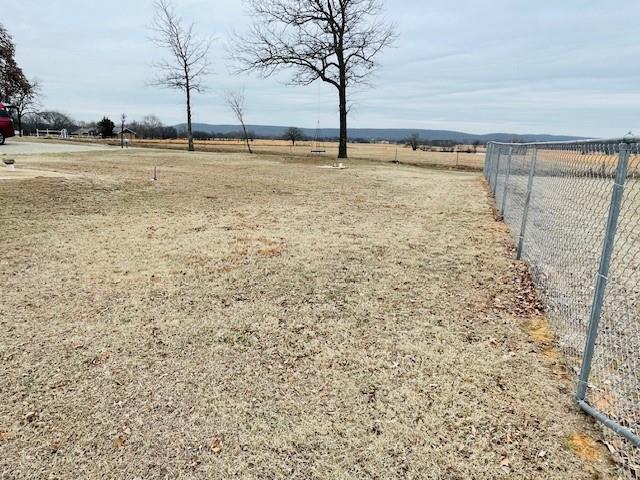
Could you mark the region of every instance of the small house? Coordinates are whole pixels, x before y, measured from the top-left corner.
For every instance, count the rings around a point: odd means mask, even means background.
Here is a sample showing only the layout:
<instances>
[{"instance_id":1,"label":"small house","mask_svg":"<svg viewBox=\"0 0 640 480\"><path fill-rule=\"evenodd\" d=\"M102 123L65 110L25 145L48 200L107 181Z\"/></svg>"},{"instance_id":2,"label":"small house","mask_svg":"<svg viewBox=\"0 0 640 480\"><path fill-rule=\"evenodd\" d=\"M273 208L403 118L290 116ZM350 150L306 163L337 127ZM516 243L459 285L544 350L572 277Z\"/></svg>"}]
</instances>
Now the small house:
<instances>
[{"instance_id":1,"label":"small house","mask_svg":"<svg viewBox=\"0 0 640 480\"><path fill-rule=\"evenodd\" d=\"M72 137L73 136L86 137L95 137L99 135L99 133L97 129L93 128L80 128L70 133Z\"/></svg>"}]
</instances>

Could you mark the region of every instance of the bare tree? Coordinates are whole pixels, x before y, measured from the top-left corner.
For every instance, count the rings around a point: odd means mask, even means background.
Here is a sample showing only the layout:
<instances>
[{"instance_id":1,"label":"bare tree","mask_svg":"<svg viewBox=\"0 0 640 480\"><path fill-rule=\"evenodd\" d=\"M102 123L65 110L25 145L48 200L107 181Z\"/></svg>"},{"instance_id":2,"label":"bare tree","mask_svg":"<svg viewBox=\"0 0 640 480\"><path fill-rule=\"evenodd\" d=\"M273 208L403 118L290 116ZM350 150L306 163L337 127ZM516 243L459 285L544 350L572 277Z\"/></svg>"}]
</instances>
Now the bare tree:
<instances>
[{"instance_id":1,"label":"bare tree","mask_svg":"<svg viewBox=\"0 0 640 480\"><path fill-rule=\"evenodd\" d=\"M14 94L10 98L10 102L16 114L17 124L20 137L23 135L23 118L26 113L34 113L38 110L41 93L41 87L40 82L36 79L29 82L25 82L21 87L16 89Z\"/></svg>"},{"instance_id":2,"label":"bare tree","mask_svg":"<svg viewBox=\"0 0 640 480\"><path fill-rule=\"evenodd\" d=\"M144 116L141 122L145 129L152 131L156 131L162 129L164 126L161 120L156 115L150 114Z\"/></svg>"},{"instance_id":3,"label":"bare tree","mask_svg":"<svg viewBox=\"0 0 640 480\"><path fill-rule=\"evenodd\" d=\"M290 83L297 85L309 85L318 79L332 85L338 90L340 123L340 142L338 158L347 158L347 143L348 139L347 120L348 114L347 91L350 86L365 82L377 65L376 56L393 42L396 36L394 27L380 19L382 11L381 0L245 0L255 19L249 35L236 36L232 55L238 63L238 71L257 71L268 77L283 68L292 68L294 72Z\"/></svg>"},{"instance_id":4,"label":"bare tree","mask_svg":"<svg viewBox=\"0 0 640 480\"><path fill-rule=\"evenodd\" d=\"M194 31L194 23L186 25L169 0L155 0L154 5L156 13L153 26L153 36L151 40L158 46L169 52L169 57L155 64L159 75L150 83L156 86L183 91L186 96L188 147L189 151L194 151L192 124L192 93L201 93L206 90L202 80L210 73L209 51L213 40L199 38Z\"/></svg>"},{"instance_id":5,"label":"bare tree","mask_svg":"<svg viewBox=\"0 0 640 480\"><path fill-rule=\"evenodd\" d=\"M291 127L286 130L286 131L284 135L284 139L292 142L292 146L295 146L296 141L299 141L304 139L304 134L302 130L296 127Z\"/></svg>"},{"instance_id":6,"label":"bare tree","mask_svg":"<svg viewBox=\"0 0 640 480\"><path fill-rule=\"evenodd\" d=\"M246 127L245 120L246 107L245 109L246 99L245 94L243 90L239 90L235 91L227 91L225 97L226 103L242 126L244 136L249 153L252 154L249 138Z\"/></svg>"},{"instance_id":7,"label":"bare tree","mask_svg":"<svg viewBox=\"0 0 640 480\"><path fill-rule=\"evenodd\" d=\"M411 147L413 151L417 151L420 144L420 139L419 134L415 133L410 134L410 135L407 140L407 144Z\"/></svg>"}]
</instances>

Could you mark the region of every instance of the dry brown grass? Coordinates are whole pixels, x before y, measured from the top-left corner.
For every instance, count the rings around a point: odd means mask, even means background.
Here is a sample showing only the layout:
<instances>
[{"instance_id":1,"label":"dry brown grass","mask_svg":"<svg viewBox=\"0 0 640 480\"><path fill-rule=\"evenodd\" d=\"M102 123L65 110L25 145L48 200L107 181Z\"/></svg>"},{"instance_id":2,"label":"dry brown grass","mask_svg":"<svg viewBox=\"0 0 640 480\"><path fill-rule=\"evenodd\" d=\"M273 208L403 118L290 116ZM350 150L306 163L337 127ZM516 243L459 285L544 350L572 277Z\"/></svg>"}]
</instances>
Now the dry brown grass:
<instances>
[{"instance_id":1,"label":"dry brown grass","mask_svg":"<svg viewBox=\"0 0 640 480\"><path fill-rule=\"evenodd\" d=\"M412 151L410 147L398 145L353 143L349 145L349 155L351 159L386 162L392 162L396 160L402 164L408 165L438 167L448 169L478 171L482 169L484 164L484 147L479 148L476 154L463 152L457 153L434 151ZM312 154L313 142L305 141L296 143L295 147L289 142L280 140L255 140L252 144L252 148L257 154L268 155L319 158L326 162L332 162L338 155L338 142L323 142L320 148L327 151L322 154ZM246 147L243 141L227 140L196 140L195 144L198 151L218 153L246 153ZM158 148L176 150L186 150L186 140L149 140L137 139L131 142L131 147ZM67 143L89 143L87 139L73 138L69 140L56 140ZM117 141L109 140L105 142L114 145L120 145ZM102 142L101 140L91 139L90 142ZM37 141L30 137L29 141ZM465 150L472 147L462 147ZM53 141L48 138L47 142Z\"/></svg>"},{"instance_id":2,"label":"dry brown grass","mask_svg":"<svg viewBox=\"0 0 640 480\"><path fill-rule=\"evenodd\" d=\"M595 428L572 404L567 380L553 375L542 348L525 329L533 314L519 306L505 228L494 221L479 175L359 162L344 171L321 170L313 161L227 155L140 151L20 159L20 164L71 174L75 177L0 181L1 256L0 265L0 477L10 479L75 478L300 478L565 479L614 478L605 457L580 458L566 442L572 435L594 436ZM160 165L160 182L149 181L154 163Z\"/></svg>"}]
</instances>

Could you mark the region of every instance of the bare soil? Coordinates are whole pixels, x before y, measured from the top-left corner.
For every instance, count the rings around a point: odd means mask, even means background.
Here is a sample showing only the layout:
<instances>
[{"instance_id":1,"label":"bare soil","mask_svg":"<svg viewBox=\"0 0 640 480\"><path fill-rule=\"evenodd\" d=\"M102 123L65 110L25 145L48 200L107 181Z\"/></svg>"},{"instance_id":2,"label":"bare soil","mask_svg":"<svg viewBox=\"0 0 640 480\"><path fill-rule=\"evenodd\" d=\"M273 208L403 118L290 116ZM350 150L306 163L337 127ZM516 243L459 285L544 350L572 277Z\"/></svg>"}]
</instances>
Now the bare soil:
<instances>
[{"instance_id":1,"label":"bare soil","mask_svg":"<svg viewBox=\"0 0 640 480\"><path fill-rule=\"evenodd\" d=\"M546 330L522 267L513 263L506 228L495 220L479 174L353 161L347 170L321 170L322 160L200 153L195 155L151 150L20 157L23 166L74 176L0 181L0 288L0 479L82 478L162 479L247 478L560 479L617 478L599 437L598 429L573 406L571 377ZM159 182L150 181L155 164L159 167Z\"/></svg>"}]
</instances>

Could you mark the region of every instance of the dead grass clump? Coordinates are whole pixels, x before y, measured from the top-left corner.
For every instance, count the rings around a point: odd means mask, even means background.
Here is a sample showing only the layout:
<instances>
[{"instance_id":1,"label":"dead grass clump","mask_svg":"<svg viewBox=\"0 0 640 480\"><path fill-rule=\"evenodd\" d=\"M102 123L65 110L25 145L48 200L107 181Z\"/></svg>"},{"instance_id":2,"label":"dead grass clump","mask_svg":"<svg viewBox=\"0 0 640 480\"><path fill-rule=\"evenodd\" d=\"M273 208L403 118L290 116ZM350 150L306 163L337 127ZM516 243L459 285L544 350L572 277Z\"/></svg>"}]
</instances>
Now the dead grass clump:
<instances>
[{"instance_id":1,"label":"dead grass clump","mask_svg":"<svg viewBox=\"0 0 640 480\"><path fill-rule=\"evenodd\" d=\"M279 241L274 240L265 238L259 238L258 241L260 245L258 249L258 254L261 256L271 258L278 257L282 255L284 251L284 245Z\"/></svg>"},{"instance_id":2,"label":"dead grass clump","mask_svg":"<svg viewBox=\"0 0 640 480\"><path fill-rule=\"evenodd\" d=\"M580 458L583 460L590 462L594 462L602 459L604 453L602 448L592 439L582 434L572 434L567 440L568 448Z\"/></svg>"},{"instance_id":3,"label":"dead grass clump","mask_svg":"<svg viewBox=\"0 0 640 480\"><path fill-rule=\"evenodd\" d=\"M261 256L270 258L282 256L283 249L281 245L271 245L260 248L257 253Z\"/></svg>"},{"instance_id":4,"label":"dead grass clump","mask_svg":"<svg viewBox=\"0 0 640 480\"><path fill-rule=\"evenodd\" d=\"M530 335L535 342L545 347L553 345L555 338L551 330L550 325L546 318L542 317L537 317L527 322L526 326Z\"/></svg>"}]
</instances>

